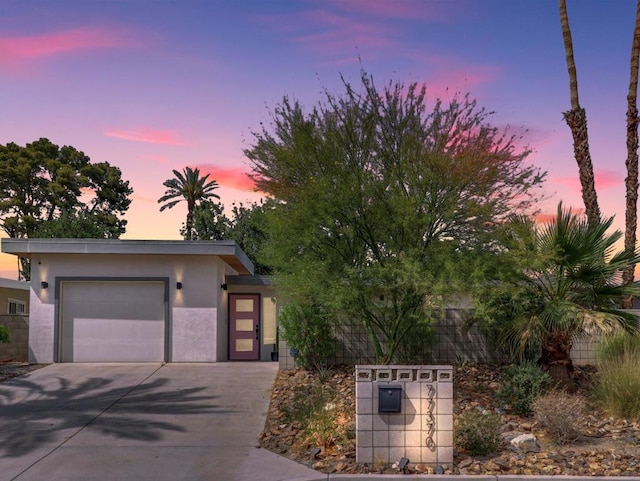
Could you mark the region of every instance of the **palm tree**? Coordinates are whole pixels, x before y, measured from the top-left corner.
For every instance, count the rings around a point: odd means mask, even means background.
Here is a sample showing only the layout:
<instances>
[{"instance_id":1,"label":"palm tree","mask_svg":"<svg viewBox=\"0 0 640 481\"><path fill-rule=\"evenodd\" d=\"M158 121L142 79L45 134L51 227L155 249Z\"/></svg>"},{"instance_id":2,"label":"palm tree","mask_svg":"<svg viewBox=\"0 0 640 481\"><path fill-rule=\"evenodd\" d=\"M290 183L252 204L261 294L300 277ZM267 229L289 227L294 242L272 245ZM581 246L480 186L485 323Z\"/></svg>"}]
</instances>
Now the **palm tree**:
<instances>
[{"instance_id":1,"label":"palm tree","mask_svg":"<svg viewBox=\"0 0 640 481\"><path fill-rule=\"evenodd\" d=\"M564 112L563 116L572 133L574 145L574 156L579 168L579 176L581 184L583 200L588 220L595 223L600 216L600 212L595 185L593 169L589 146L586 112L579 104L577 75L573 52L573 47L566 6L566 0L559 0L560 17L568 71L569 75L571 110Z\"/></svg>"},{"instance_id":2,"label":"palm tree","mask_svg":"<svg viewBox=\"0 0 640 481\"><path fill-rule=\"evenodd\" d=\"M625 180L626 188L625 235L625 249L630 252L635 250L636 246L637 212L638 190L638 127L639 123L637 103L638 79L640 48L640 0L638 0L637 5L630 64L630 80L627 101L628 106L627 113L627 157L626 162L627 176ZM631 265L623 272L623 282L629 284L633 282L635 265ZM625 298L624 308L631 308L633 302L632 297Z\"/></svg>"},{"instance_id":3,"label":"palm tree","mask_svg":"<svg viewBox=\"0 0 640 481\"><path fill-rule=\"evenodd\" d=\"M166 180L163 184L167 189L162 197L157 201L165 204L160 207L160 211L171 208L183 200L187 202L187 213L184 236L186 240L191 240L193 235L193 213L196 206L199 202L212 198L220 198L213 191L218 188L218 183L214 180L207 182L209 174L200 178L200 172L198 168L192 169L186 166L182 173L173 169L174 177Z\"/></svg>"},{"instance_id":4,"label":"palm tree","mask_svg":"<svg viewBox=\"0 0 640 481\"><path fill-rule=\"evenodd\" d=\"M599 333L605 334L621 328L636 333L638 320L634 315L620 310L618 306L623 297L640 294L640 285L622 283L622 272L629 265L638 262L640 253L624 251L613 253L614 245L622 236L620 230L608 235L613 218L592 222L565 210L559 203L556 220L537 228L529 219L519 219L514 223L510 259L515 260L510 283L505 283L506 276L485 292L481 314L506 321L502 339L515 353L540 352L538 364L550 373L554 379L569 388L574 387L571 378L573 368L570 352L574 341L583 335Z\"/></svg>"}]
</instances>

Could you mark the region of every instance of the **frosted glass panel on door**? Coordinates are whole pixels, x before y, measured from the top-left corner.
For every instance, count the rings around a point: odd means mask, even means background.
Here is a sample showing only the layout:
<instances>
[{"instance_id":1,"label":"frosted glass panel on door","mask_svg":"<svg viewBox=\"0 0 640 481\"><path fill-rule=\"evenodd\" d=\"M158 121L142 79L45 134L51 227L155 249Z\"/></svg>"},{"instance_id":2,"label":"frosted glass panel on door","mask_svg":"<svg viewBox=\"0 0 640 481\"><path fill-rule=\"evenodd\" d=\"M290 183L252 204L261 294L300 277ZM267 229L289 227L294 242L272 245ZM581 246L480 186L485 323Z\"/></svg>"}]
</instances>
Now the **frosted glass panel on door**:
<instances>
[{"instance_id":1,"label":"frosted glass panel on door","mask_svg":"<svg viewBox=\"0 0 640 481\"><path fill-rule=\"evenodd\" d=\"M253 320L251 319L237 319L236 322L236 331L245 332L249 332L253 330Z\"/></svg>"},{"instance_id":2,"label":"frosted glass panel on door","mask_svg":"<svg viewBox=\"0 0 640 481\"><path fill-rule=\"evenodd\" d=\"M238 352L249 352L253 351L253 340L251 339L236 339L235 344L235 351Z\"/></svg>"},{"instance_id":3,"label":"frosted glass panel on door","mask_svg":"<svg viewBox=\"0 0 640 481\"><path fill-rule=\"evenodd\" d=\"M254 308L254 300L252 299L237 299L236 302L236 312L253 312Z\"/></svg>"}]
</instances>

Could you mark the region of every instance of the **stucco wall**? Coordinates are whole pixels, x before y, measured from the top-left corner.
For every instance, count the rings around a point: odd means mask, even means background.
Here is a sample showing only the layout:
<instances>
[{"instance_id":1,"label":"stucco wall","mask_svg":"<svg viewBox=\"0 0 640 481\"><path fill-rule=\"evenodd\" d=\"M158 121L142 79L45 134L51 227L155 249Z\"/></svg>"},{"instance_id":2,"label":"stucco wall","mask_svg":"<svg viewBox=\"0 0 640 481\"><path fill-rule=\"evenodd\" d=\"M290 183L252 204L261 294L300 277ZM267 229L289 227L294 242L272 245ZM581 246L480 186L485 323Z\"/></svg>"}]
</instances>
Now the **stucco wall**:
<instances>
[{"instance_id":1,"label":"stucco wall","mask_svg":"<svg viewBox=\"0 0 640 481\"><path fill-rule=\"evenodd\" d=\"M226 319L226 308L219 312L221 275L229 268L218 258L210 256L129 255L49 254L33 256L32 265L32 286L30 320L31 362L52 362L54 358L54 343L55 291L57 277L97 277L101 278L152 277L167 277L169 281L169 319L171 335L171 362L210 362L224 360L226 353L220 350L220 335L224 335L225 323L220 324L220 319ZM42 289L40 284L43 280L49 283L48 289ZM175 289L178 281L182 283L182 290Z\"/></svg>"}]
</instances>

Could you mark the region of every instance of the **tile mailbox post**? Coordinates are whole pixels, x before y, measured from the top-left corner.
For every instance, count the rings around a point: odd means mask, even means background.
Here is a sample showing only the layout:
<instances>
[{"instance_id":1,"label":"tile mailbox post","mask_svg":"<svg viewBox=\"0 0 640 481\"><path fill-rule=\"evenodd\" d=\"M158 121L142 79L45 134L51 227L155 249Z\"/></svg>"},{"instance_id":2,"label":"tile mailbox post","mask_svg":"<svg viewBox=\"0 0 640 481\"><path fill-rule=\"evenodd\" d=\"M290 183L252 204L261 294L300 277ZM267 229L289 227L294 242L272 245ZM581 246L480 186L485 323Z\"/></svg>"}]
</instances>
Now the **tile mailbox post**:
<instances>
[{"instance_id":1,"label":"tile mailbox post","mask_svg":"<svg viewBox=\"0 0 640 481\"><path fill-rule=\"evenodd\" d=\"M423 464L449 466L453 464L453 366L425 365L356 365L356 460L360 463L394 463L405 457L413 464Z\"/></svg>"}]
</instances>

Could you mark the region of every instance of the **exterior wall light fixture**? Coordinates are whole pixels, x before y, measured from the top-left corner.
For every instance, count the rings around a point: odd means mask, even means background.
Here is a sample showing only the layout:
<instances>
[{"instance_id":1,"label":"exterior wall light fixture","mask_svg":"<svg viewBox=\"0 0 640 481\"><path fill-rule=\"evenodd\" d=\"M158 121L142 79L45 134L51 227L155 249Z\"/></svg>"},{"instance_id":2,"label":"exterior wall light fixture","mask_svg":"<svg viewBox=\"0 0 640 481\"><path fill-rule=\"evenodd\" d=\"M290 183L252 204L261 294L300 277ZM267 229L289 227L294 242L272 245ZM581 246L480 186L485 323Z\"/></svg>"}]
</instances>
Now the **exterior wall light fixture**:
<instances>
[{"instance_id":1,"label":"exterior wall light fixture","mask_svg":"<svg viewBox=\"0 0 640 481\"><path fill-rule=\"evenodd\" d=\"M182 282L178 281L177 283L176 281L176 288L177 290L181 290L183 287L183 286Z\"/></svg>"},{"instance_id":2,"label":"exterior wall light fixture","mask_svg":"<svg viewBox=\"0 0 640 481\"><path fill-rule=\"evenodd\" d=\"M41 284L41 288L43 289L47 289L49 284L48 283L47 281L42 281Z\"/></svg>"},{"instance_id":3,"label":"exterior wall light fixture","mask_svg":"<svg viewBox=\"0 0 640 481\"><path fill-rule=\"evenodd\" d=\"M227 283L222 283L220 286L221 289L225 291L229 288L228 287Z\"/></svg>"}]
</instances>

